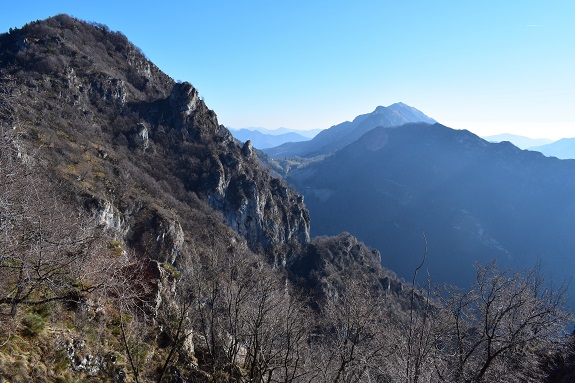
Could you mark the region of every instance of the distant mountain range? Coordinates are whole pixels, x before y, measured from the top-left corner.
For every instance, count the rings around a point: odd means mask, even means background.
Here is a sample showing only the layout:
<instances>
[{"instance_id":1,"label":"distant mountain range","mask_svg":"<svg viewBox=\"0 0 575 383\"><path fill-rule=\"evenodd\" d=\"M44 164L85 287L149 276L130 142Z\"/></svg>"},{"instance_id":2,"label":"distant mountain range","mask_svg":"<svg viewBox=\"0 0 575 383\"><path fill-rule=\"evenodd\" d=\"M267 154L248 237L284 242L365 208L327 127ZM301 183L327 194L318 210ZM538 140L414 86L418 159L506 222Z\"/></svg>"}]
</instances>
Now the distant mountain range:
<instances>
[{"instance_id":1,"label":"distant mountain range","mask_svg":"<svg viewBox=\"0 0 575 383\"><path fill-rule=\"evenodd\" d=\"M482 137L486 140L492 142L497 142L508 141L520 148L539 152L549 157L555 157L561 159L575 159L575 138L565 138L555 141L545 138L540 138L536 139L512 134L500 134L498 135Z\"/></svg>"},{"instance_id":2,"label":"distant mountain range","mask_svg":"<svg viewBox=\"0 0 575 383\"><path fill-rule=\"evenodd\" d=\"M498 143L499 142L508 141L516 146L521 149L528 149L532 147L537 146L549 144L553 142L553 140L545 138L536 138L536 139L528 137L506 133L496 135L481 137L490 142Z\"/></svg>"},{"instance_id":3,"label":"distant mountain range","mask_svg":"<svg viewBox=\"0 0 575 383\"><path fill-rule=\"evenodd\" d=\"M551 157L555 157L561 159L575 159L575 138L564 138L557 141L544 145L530 147L529 150L539 151L545 155Z\"/></svg>"},{"instance_id":4,"label":"distant mountain range","mask_svg":"<svg viewBox=\"0 0 575 383\"><path fill-rule=\"evenodd\" d=\"M263 150L265 153L274 158L291 157L311 157L324 155L332 153L342 148L358 139L367 132L376 127L386 127L399 126L411 122L416 122L435 123L436 121L414 108L400 102L387 107L379 106L372 112L358 116L352 121L347 121L322 131L310 141L286 143L277 147Z\"/></svg>"},{"instance_id":5,"label":"distant mountain range","mask_svg":"<svg viewBox=\"0 0 575 383\"><path fill-rule=\"evenodd\" d=\"M274 147L289 142L299 142L309 140L319 133L322 129L316 129L304 131L285 128L280 128L272 130L263 128L246 128L238 129L228 128L234 137L240 141L245 142L250 140L253 146L258 149L265 149Z\"/></svg>"},{"instance_id":6,"label":"distant mountain range","mask_svg":"<svg viewBox=\"0 0 575 383\"><path fill-rule=\"evenodd\" d=\"M264 149L277 146L287 142L296 142L309 140L310 139L297 133L292 132L275 135L262 133L258 131L253 131L245 129L239 130L230 130L233 136L240 141L243 142L250 140L253 146L258 149Z\"/></svg>"},{"instance_id":7,"label":"distant mountain range","mask_svg":"<svg viewBox=\"0 0 575 383\"><path fill-rule=\"evenodd\" d=\"M239 132L252 132L256 131L268 135L272 135L277 136L289 133L294 133L306 138L310 139L314 137L324 129L315 129L305 130L293 129L282 127L275 129L269 129L261 127L250 127L238 129L236 128L227 127L232 133Z\"/></svg>"},{"instance_id":8,"label":"distant mountain range","mask_svg":"<svg viewBox=\"0 0 575 383\"><path fill-rule=\"evenodd\" d=\"M467 131L451 129L442 125L418 123L394 128L375 128L353 143L325 159L291 171L286 178L304 195L313 220L312 235L327 235L347 231L352 232L368 244L377 247L382 253L382 263L406 278L410 278L424 253L423 232L427 239L428 255L425 267L430 270L432 281L465 284L473 277L473 262L496 259L505 266L524 267L531 266L540 261L547 270L567 279L575 268L575 235L575 161L564 161L546 157L539 152L521 150L508 142L490 143Z\"/></svg>"}]
</instances>

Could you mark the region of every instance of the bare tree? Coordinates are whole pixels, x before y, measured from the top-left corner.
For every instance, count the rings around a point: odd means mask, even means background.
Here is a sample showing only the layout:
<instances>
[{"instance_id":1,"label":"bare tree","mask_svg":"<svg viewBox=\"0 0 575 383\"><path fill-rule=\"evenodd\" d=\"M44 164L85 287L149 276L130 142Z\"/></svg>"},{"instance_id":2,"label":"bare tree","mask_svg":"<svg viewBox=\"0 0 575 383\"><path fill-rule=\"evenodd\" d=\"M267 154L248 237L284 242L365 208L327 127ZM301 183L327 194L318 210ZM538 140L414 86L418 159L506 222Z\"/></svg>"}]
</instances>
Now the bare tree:
<instances>
[{"instance_id":1,"label":"bare tree","mask_svg":"<svg viewBox=\"0 0 575 383\"><path fill-rule=\"evenodd\" d=\"M381 337L386 345L386 357L381 360L381 373L388 376L388 381L409 383L424 382L436 382L438 378L436 368L438 354L441 354L441 346L446 324L442 321L438 305L431 300L429 288L421 293L415 293L414 287L410 299L410 309L406 312L395 304L387 308L390 317L388 325L382 329Z\"/></svg>"},{"instance_id":2,"label":"bare tree","mask_svg":"<svg viewBox=\"0 0 575 383\"><path fill-rule=\"evenodd\" d=\"M37 165L33 161L23 162L23 151L19 148L15 133L11 131L5 131L0 139L0 177L3 181L0 188L0 305L3 314L15 316L20 305L35 305L56 300L75 299L79 293L93 290L95 280L88 280L93 268L84 268L87 259L104 247L103 231L97 227L97 223L80 210L76 210L71 203L65 203L62 195L57 192L53 183L41 174Z\"/></svg>"},{"instance_id":3,"label":"bare tree","mask_svg":"<svg viewBox=\"0 0 575 383\"><path fill-rule=\"evenodd\" d=\"M421 262L414 271L409 299L409 306L408 315L402 314L394 315L393 324L386 335L388 343L394 345L383 364L389 371L393 371L394 379L400 382L412 383L425 382L433 382L437 380L436 361L438 350L444 331L444 325L439 316L439 307L431 301L431 278L427 272L427 286L423 289L416 288L418 274L426 262L427 256L427 240L423 232L424 250Z\"/></svg>"},{"instance_id":4,"label":"bare tree","mask_svg":"<svg viewBox=\"0 0 575 383\"><path fill-rule=\"evenodd\" d=\"M545 284L538 269L534 269L524 272L498 271L495 262L484 266L477 265L477 277L472 289L467 292L451 288L443 302L449 316L451 330L445 346L443 377L445 381L484 382L537 382L542 380L541 360L549 350L557 349L564 338L564 331L570 315L565 308L565 289L553 290Z\"/></svg>"},{"instance_id":5,"label":"bare tree","mask_svg":"<svg viewBox=\"0 0 575 383\"><path fill-rule=\"evenodd\" d=\"M216 372L222 365L222 358L224 339L221 329L220 321L225 319L220 315L224 292L223 279L221 275L222 270L226 270L222 250L216 246L213 240L214 247L211 251L194 255L191 262L195 263L194 273L187 277L193 280L191 293L193 298L195 315L191 318L194 332L196 350L203 368L212 373Z\"/></svg>"},{"instance_id":6,"label":"bare tree","mask_svg":"<svg viewBox=\"0 0 575 383\"><path fill-rule=\"evenodd\" d=\"M194 324L197 356L213 374L223 373L230 379L246 379L251 382L294 382L304 374L304 356L306 352L308 333L307 321L309 317L304 300L296 298L281 273L273 268L247 249L244 243L238 243L225 249L214 246L213 250L198 256L193 279L193 293L196 305L191 317Z\"/></svg>"},{"instance_id":7,"label":"bare tree","mask_svg":"<svg viewBox=\"0 0 575 383\"><path fill-rule=\"evenodd\" d=\"M97 268L85 267L86 259L99 252L105 252L105 235L94 220L65 199L55 182L44 175L33 155L29 154L19 136L20 130L16 111L14 107L16 94L14 80L4 76L0 82L0 180L0 274L0 314L15 316L19 306L40 304L55 300L76 299L80 293L95 290L97 278L90 278Z\"/></svg>"},{"instance_id":8,"label":"bare tree","mask_svg":"<svg viewBox=\"0 0 575 383\"><path fill-rule=\"evenodd\" d=\"M120 256L120 261L115 263L113 271L107 274L107 280L104 287L95 291L99 294L95 298L112 305L116 309L108 314L113 316L115 325L119 327L120 333L120 341L135 382L140 382L145 368L146 353L149 346L147 342L152 329L151 322L151 297L154 292L149 279L147 268L150 264L136 257L134 253L127 251Z\"/></svg>"},{"instance_id":9,"label":"bare tree","mask_svg":"<svg viewBox=\"0 0 575 383\"><path fill-rule=\"evenodd\" d=\"M242 337L246 350L246 357L244 365L248 372L247 377L250 381L263 383L280 382L288 383L296 381L307 374L304 361L307 356L308 322L305 301L300 299L291 292L287 284L283 282L279 272L272 270L268 264L261 264L252 270L252 293L244 312L242 320L245 324L246 331Z\"/></svg>"},{"instance_id":10,"label":"bare tree","mask_svg":"<svg viewBox=\"0 0 575 383\"><path fill-rule=\"evenodd\" d=\"M184 348L184 344L192 334L192 330L188 323L189 322L190 310L192 306L192 301L188 299L186 300L180 301L176 308L172 314L172 321L168 322L168 326L166 326L165 332L168 338L170 344L168 353L163 363L159 369L157 382L161 383L166 375L175 358Z\"/></svg>"},{"instance_id":11,"label":"bare tree","mask_svg":"<svg viewBox=\"0 0 575 383\"><path fill-rule=\"evenodd\" d=\"M342 382L354 382L369 381L379 373L380 361L385 352L386 348L380 337L386 322L382 312L381 297L368 284L361 281L350 281L343 291L333 291L328 298L317 332L313 338L313 352L318 357L316 363L316 377L312 381L337 383Z\"/></svg>"},{"instance_id":12,"label":"bare tree","mask_svg":"<svg viewBox=\"0 0 575 383\"><path fill-rule=\"evenodd\" d=\"M162 278L164 286L161 292L162 300L155 319L162 330L160 335L162 347L168 351L162 363L157 370L157 382L161 383L167 379L170 368L183 358L189 360L189 353L193 351L193 346L190 346L193 333L192 318L194 314L191 310L195 308L194 295L194 268L188 264L180 272L171 264L163 264L162 268L166 270ZM180 258L187 258L189 254L180 254Z\"/></svg>"}]
</instances>

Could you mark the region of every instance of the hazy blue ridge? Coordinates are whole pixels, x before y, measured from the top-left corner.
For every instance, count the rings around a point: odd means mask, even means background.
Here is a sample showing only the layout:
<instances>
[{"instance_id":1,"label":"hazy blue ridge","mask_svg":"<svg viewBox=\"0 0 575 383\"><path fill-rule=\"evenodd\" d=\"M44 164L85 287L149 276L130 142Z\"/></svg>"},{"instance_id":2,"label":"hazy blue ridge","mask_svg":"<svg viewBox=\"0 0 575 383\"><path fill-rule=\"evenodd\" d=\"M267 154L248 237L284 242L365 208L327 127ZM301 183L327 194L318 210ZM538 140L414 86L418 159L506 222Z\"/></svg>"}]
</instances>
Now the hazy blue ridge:
<instances>
[{"instance_id":1,"label":"hazy blue ridge","mask_svg":"<svg viewBox=\"0 0 575 383\"><path fill-rule=\"evenodd\" d=\"M575 138L564 138L559 140L545 145L535 146L530 147L529 150L538 151L549 157L555 157L561 159L575 159Z\"/></svg>"},{"instance_id":2,"label":"hazy blue ridge","mask_svg":"<svg viewBox=\"0 0 575 383\"><path fill-rule=\"evenodd\" d=\"M396 128L374 128L359 139L325 159L288 173L287 180L303 194L313 222L312 235L330 235L345 231L354 233L359 239L381 251L383 265L392 269L405 278L410 278L424 251L423 233L427 239L428 251L426 266L434 283L467 284L473 276L475 262L488 262L496 258L502 266L525 268L540 262L546 273L553 273L560 281L570 278L575 266L575 237L572 233L575 228L575 161L546 157L538 152L520 149L508 142L491 143L466 130L454 130L439 124L412 123ZM571 285L571 296L575 296L575 286Z\"/></svg>"},{"instance_id":3,"label":"hazy blue ridge","mask_svg":"<svg viewBox=\"0 0 575 383\"><path fill-rule=\"evenodd\" d=\"M506 133L501 134L482 137L487 141L496 143L506 141L510 142L516 146L521 149L528 149L536 146L549 144L553 142L553 140L545 138L533 138L517 135Z\"/></svg>"},{"instance_id":4,"label":"hazy blue ridge","mask_svg":"<svg viewBox=\"0 0 575 383\"><path fill-rule=\"evenodd\" d=\"M397 103L387 107L379 106L371 113L363 114L358 116L351 121L346 121L322 131L310 141L302 142L286 143L274 148L264 150L269 156L277 158L284 157L311 157L329 154L334 152L350 144L375 127L391 127L400 126L407 123L416 122L435 123L435 120L427 116L422 112L414 108L403 103Z\"/></svg>"},{"instance_id":5,"label":"hazy blue ridge","mask_svg":"<svg viewBox=\"0 0 575 383\"><path fill-rule=\"evenodd\" d=\"M260 149L264 149L277 146L287 142L296 142L309 140L309 138L294 132L290 132L279 134L267 134L256 130L241 129L239 130L230 130L233 136L240 141L245 142L250 139L253 147Z\"/></svg>"}]
</instances>

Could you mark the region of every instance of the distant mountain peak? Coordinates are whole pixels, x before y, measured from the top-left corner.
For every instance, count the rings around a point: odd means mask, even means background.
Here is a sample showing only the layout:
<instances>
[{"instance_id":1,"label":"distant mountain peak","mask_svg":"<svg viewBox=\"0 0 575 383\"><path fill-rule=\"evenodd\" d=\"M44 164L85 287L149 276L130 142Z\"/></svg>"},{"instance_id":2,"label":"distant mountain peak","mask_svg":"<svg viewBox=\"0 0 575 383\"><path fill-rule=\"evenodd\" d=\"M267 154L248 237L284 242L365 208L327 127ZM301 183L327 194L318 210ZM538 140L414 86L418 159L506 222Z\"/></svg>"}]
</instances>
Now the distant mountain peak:
<instances>
[{"instance_id":1,"label":"distant mountain peak","mask_svg":"<svg viewBox=\"0 0 575 383\"><path fill-rule=\"evenodd\" d=\"M401 114L405 117L410 119L410 122L424 122L433 124L437 122L437 121L429 117L419 110L402 102L398 102L393 104L388 107L388 109L395 111Z\"/></svg>"},{"instance_id":2,"label":"distant mountain peak","mask_svg":"<svg viewBox=\"0 0 575 383\"><path fill-rule=\"evenodd\" d=\"M264 150L269 156L278 158L280 157L301 156L306 157L329 154L334 152L350 144L358 139L364 134L374 128L379 127L394 127L403 125L407 123L420 123L435 124L436 121L415 108L408 105L402 102L398 102L387 107L383 106L377 106L373 112L357 116L351 121L346 121L325 130L320 133L310 141L291 143L287 143L276 147Z\"/></svg>"},{"instance_id":3,"label":"distant mountain peak","mask_svg":"<svg viewBox=\"0 0 575 383\"><path fill-rule=\"evenodd\" d=\"M384 106L377 106L371 115L380 114L385 114L400 115L404 118L408 120L408 122L419 122L436 123L436 121L417 109L402 102L397 102L386 107Z\"/></svg>"},{"instance_id":4,"label":"distant mountain peak","mask_svg":"<svg viewBox=\"0 0 575 383\"><path fill-rule=\"evenodd\" d=\"M406 109L417 110L416 108L409 106L409 105L402 102L396 102L398 103L394 103L388 106L388 108L393 110L400 109Z\"/></svg>"}]
</instances>

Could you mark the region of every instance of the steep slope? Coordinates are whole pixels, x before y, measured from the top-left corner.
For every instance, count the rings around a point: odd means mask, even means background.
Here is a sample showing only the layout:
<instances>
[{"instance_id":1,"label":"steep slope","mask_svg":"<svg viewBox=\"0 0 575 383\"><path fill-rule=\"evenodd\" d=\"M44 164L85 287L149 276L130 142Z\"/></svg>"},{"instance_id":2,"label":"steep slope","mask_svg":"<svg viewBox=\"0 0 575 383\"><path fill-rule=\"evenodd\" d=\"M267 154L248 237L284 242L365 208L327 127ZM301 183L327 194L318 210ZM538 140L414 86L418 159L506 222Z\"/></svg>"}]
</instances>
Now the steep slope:
<instances>
[{"instance_id":1,"label":"steep slope","mask_svg":"<svg viewBox=\"0 0 575 383\"><path fill-rule=\"evenodd\" d=\"M102 209L106 206L120 214L124 223L122 229L130 236L139 236L134 230L139 212L150 209L157 215L159 207L144 207L134 194L147 183L153 184L157 194L175 194L188 203L192 197L223 212L226 223L245 238L252 249L274 250L292 241L302 244L309 240L309 218L301 199L279 181L273 179L259 166L250 146L238 147L229 132L218 124L216 114L207 108L194 88L189 83L176 83L151 63L122 35L99 25L92 26L64 16L58 16L44 22L31 24L22 30L3 35L0 44L0 63L2 75L18 94L19 123L36 147L44 147L42 155L55 170L55 176L64 178L94 199L95 208Z\"/></svg>"},{"instance_id":2,"label":"steep slope","mask_svg":"<svg viewBox=\"0 0 575 383\"><path fill-rule=\"evenodd\" d=\"M575 265L571 256L575 250L575 240L571 233L575 225L575 162L547 158L537 152L523 151L506 142L497 144L489 143L467 131L456 131L440 125L413 124L395 128L377 128L325 160L291 172L287 178L304 194L314 222L312 229L314 235L330 235L345 230L353 233L368 244L381 250L383 264L405 277L410 276L417 265L424 248L423 232L428 244L428 265L433 281L465 284L471 279L474 262L498 259L502 265L521 267L539 262L559 280L569 278Z\"/></svg>"},{"instance_id":3,"label":"steep slope","mask_svg":"<svg viewBox=\"0 0 575 383\"><path fill-rule=\"evenodd\" d=\"M555 157L561 159L575 159L575 138L564 138L557 141L544 145L532 146L527 149L537 151L549 157Z\"/></svg>"},{"instance_id":4,"label":"steep slope","mask_svg":"<svg viewBox=\"0 0 575 383\"><path fill-rule=\"evenodd\" d=\"M411 122L418 122L435 123L435 121L416 109L402 103L396 103L388 107L378 106L373 112L358 116L352 121L347 121L332 127L321 132L310 141L298 143L287 143L275 148L264 150L265 153L274 158L289 157L299 156L300 157L311 157L328 154L336 151L355 141L368 131L379 126L386 127L399 126Z\"/></svg>"}]
</instances>

